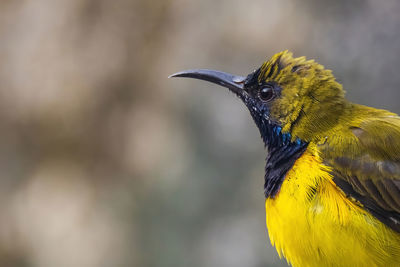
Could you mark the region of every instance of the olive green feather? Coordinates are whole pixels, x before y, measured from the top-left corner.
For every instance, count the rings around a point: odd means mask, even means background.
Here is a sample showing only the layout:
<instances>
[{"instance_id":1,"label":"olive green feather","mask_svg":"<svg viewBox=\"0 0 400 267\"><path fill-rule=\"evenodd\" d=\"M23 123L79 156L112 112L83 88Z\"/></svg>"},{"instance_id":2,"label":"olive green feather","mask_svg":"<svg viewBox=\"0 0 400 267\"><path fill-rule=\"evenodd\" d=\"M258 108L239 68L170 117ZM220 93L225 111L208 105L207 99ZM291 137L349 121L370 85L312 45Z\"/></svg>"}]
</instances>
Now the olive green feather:
<instances>
[{"instance_id":1,"label":"olive green feather","mask_svg":"<svg viewBox=\"0 0 400 267\"><path fill-rule=\"evenodd\" d=\"M311 60L307 60L303 57L293 58L291 52L285 51L274 56L261 67L260 81L277 83L282 89L281 95L271 103L271 119L282 125L283 131L291 134L293 140L297 138L317 145L323 162L331 168L335 183L347 194L356 200L379 219L400 233L400 117L391 112L351 103L344 98L344 91L342 87L335 79L330 70L326 70L323 66Z\"/></svg>"}]
</instances>

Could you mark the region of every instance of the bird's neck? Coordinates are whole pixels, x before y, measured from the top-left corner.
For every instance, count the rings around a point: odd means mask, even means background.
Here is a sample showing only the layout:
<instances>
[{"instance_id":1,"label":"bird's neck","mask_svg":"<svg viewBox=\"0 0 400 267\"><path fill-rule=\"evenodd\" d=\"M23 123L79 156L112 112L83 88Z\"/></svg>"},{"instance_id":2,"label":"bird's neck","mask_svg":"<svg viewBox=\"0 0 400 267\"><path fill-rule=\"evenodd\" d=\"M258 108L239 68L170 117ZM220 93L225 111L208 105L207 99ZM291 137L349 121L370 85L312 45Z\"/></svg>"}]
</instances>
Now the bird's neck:
<instances>
[{"instance_id":1,"label":"bird's neck","mask_svg":"<svg viewBox=\"0 0 400 267\"><path fill-rule=\"evenodd\" d=\"M288 170L290 170L297 159L303 154L309 144L299 139L292 140L290 133L282 133L281 128L278 126L271 125L266 129L267 132L262 133L263 139L268 150L268 155L266 160L264 192L266 198L273 197L278 193L282 183Z\"/></svg>"},{"instance_id":2,"label":"bird's neck","mask_svg":"<svg viewBox=\"0 0 400 267\"><path fill-rule=\"evenodd\" d=\"M347 113L352 111L354 105L341 97L337 97L329 101L321 102L320 105L311 105L304 107L297 117L291 123L286 125L290 130L293 135L307 142L316 142L324 138L328 132L344 120L346 120Z\"/></svg>"}]
</instances>

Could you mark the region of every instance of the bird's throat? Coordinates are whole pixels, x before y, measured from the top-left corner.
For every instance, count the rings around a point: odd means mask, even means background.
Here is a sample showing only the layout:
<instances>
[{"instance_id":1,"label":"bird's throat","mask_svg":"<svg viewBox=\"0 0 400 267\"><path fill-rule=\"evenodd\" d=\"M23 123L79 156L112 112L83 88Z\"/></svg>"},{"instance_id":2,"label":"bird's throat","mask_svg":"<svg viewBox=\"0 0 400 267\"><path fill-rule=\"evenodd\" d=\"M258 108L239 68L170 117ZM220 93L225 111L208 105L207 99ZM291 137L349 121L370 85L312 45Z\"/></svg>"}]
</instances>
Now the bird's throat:
<instances>
[{"instance_id":1,"label":"bird's throat","mask_svg":"<svg viewBox=\"0 0 400 267\"><path fill-rule=\"evenodd\" d=\"M272 125L263 129L269 132L261 132L263 139L268 150L268 155L266 160L264 192L266 198L273 197L278 193L286 174L292 167L297 159L303 154L309 144L298 139L292 142L290 133L281 133L281 127Z\"/></svg>"}]
</instances>

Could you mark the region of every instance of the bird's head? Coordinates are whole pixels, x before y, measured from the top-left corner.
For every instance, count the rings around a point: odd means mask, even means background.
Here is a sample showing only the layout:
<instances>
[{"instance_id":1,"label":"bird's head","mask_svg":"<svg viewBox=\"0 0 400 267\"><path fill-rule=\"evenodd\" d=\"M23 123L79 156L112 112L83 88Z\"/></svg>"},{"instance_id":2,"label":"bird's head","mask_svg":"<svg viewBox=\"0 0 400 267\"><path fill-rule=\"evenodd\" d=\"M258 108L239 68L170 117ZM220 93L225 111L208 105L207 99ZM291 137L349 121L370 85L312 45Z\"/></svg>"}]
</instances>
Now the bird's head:
<instances>
[{"instance_id":1,"label":"bird's head","mask_svg":"<svg viewBox=\"0 0 400 267\"><path fill-rule=\"evenodd\" d=\"M184 71L172 75L169 77L186 77L204 80L226 87L240 98L248 108L259 129L266 146L272 146L276 143L283 142L304 143L323 138L327 132L336 124L343 110L344 101L344 92L341 85L337 83L330 70L326 70L323 66L311 60L307 60L303 57L293 58L291 52L285 51L277 54L267 61L259 68L247 76L237 76L222 72L204 69Z\"/></svg>"}]
</instances>

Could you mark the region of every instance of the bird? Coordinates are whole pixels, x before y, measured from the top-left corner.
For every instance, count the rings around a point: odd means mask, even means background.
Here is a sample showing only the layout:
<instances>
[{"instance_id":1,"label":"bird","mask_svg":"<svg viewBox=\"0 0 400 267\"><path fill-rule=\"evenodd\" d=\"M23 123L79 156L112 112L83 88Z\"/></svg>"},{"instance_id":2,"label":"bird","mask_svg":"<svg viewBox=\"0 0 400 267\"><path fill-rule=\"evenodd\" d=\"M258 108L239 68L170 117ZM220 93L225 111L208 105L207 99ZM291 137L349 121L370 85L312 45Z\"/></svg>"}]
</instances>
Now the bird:
<instances>
[{"instance_id":1,"label":"bird","mask_svg":"<svg viewBox=\"0 0 400 267\"><path fill-rule=\"evenodd\" d=\"M346 99L343 87L335 78L331 71L313 60L308 60L304 57L294 57L287 49L274 55L246 77L208 69L196 69L178 72L170 76L200 79L226 87L244 103L259 130L263 142L267 152L264 181L266 224L271 243L276 249L280 257L284 257L290 265L297 267L344 266L400 266L400 117L393 112L352 103Z\"/></svg>"}]
</instances>

